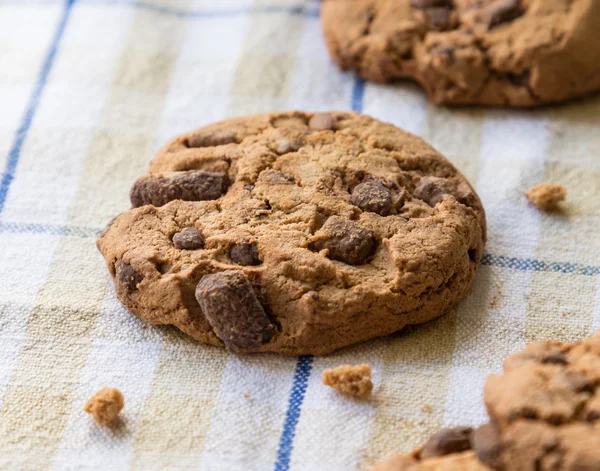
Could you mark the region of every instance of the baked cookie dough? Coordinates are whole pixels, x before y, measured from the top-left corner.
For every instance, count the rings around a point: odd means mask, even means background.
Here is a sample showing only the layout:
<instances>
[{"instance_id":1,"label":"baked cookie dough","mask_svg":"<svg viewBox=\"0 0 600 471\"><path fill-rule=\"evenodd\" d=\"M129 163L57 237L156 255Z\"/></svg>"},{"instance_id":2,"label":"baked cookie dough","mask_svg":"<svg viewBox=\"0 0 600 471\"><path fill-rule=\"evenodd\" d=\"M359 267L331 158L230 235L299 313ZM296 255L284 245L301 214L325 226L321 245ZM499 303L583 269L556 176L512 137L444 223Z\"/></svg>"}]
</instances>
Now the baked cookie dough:
<instances>
[{"instance_id":1,"label":"baked cookie dough","mask_svg":"<svg viewBox=\"0 0 600 471\"><path fill-rule=\"evenodd\" d=\"M377 82L406 78L416 80L437 104L474 104L524 107L562 101L600 90L600 42L597 37L600 26L600 2L596 0L323 0L321 10L322 25L330 53L342 69L356 69L362 78Z\"/></svg>"},{"instance_id":2,"label":"baked cookie dough","mask_svg":"<svg viewBox=\"0 0 600 471\"><path fill-rule=\"evenodd\" d=\"M124 398L122 393L116 388L102 388L93 395L86 403L83 408L84 412L91 414L96 422L104 426L109 424L116 419L118 415L124 406Z\"/></svg>"},{"instance_id":3,"label":"baked cookie dough","mask_svg":"<svg viewBox=\"0 0 600 471\"><path fill-rule=\"evenodd\" d=\"M343 365L330 369L325 369L322 374L322 381L324 385L331 387L344 394L361 398L367 398L371 395L373 388L373 384L371 378L372 372L370 366L366 364L358 365Z\"/></svg>"},{"instance_id":4,"label":"baked cookie dough","mask_svg":"<svg viewBox=\"0 0 600 471\"><path fill-rule=\"evenodd\" d=\"M557 209L561 203L566 199L567 191L563 185L550 183L543 183L530 188L526 194L527 199L536 207L544 211L549 211Z\"/></svg>"},{"instance_id":5,"label":"baked cookie dough","mask_svg":"<svg viewBox=\"0 0 600 471\"><path fill-rule=\"evenodd\" d=\"M490 375L484 389L484 400L491 422L474 430L468 427L445 429L433 435L424 446L404 456L394 455L372 471L445 471L458 470L481 471L485 470L508 471L590 471L600 469L600 339L600 330L594 336L574 344L551 342L530 344L525 350L510 357L504 363L504 375Z\"/></svg>"},{"instance_id":6,"label":"baked cookie dough","mask_svg":"<svg viewBox=\"0 0 600 471\"><path fill-rule=\"evenodd\" d=\"M344 346L392 333L406 326L426 322L445 313L465 296L472 284L484 248L485 218L481 202L465 178L440 154L418 137L369 117L351 113L290 113L267 114L233 119L207 126L176 138L160 150L150 166L150 171L133 185L130 198L134 207L117 217L99 237L97 244L113 277L118 298L132 312L152 324L172 324L200 342L225 347L234 352L277 352L291 355L327 353Z\"/></svg>"}]
</instances>

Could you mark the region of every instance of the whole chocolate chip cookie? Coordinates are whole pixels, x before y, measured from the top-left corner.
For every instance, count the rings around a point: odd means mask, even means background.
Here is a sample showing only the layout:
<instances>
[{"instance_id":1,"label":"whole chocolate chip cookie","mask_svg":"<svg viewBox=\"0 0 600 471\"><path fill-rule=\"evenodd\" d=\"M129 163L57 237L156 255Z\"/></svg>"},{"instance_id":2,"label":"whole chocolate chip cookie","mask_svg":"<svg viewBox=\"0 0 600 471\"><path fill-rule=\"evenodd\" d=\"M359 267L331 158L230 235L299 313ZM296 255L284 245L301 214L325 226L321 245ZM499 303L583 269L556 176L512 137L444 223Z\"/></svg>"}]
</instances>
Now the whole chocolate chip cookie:
<instances>
[{"instance_id":1,"label":"whole chocolate chip cookie","mask_svg":"<svg viewBox=\"0 0 600 471\"><path fill-rule=\"evenodd\" d=\"M557 342L534 343L505 361L503 375L490 375L484 389L484 400L491 422L474 430L464 427L443 430L433 435L424 446L405 456L394 455L373 471L462 470L481 471L485 470L508 471L590 471L600 469L600 330L594 336L574 344L565 344Z\"/></svg>"},{"instance_id":2,"label":"whole chocolate chip cookie","mask_svg":"<svg viewBox=\"0 0 600 471\"><path fill-rule=\"evenodd\" d=\"M153 324L172 324L201 342L225 347L236 352L279 352L287 354L321 354L432 319L446 312L464 296L473 282L485 241L485 215L478 197L462 175L442 156L422 140L390 125L353 113L292 113L268 114L228 120L180 136L163 147L150 165L150 172L132 185L131 198L133 208L118 216L97 240L114 280L118 297L128 309Z\"/></svg>"},{"instance_id":3,"label":"whole chocolate chip cookie","mask_svg":"<svg viewBox=\"0 0 600 471\"><path fill-rule=\"evenodd\" d=\"M597 37L600 26L600 1L593 0L323 0L321 14L325 38L332 56L342 69L356 69L363 78L377 82L406 78L415 80L423 87L434 102L448 104L478 104L522 107L561 101L600 90L600 42Z\"/></svg>"}]
</instances>

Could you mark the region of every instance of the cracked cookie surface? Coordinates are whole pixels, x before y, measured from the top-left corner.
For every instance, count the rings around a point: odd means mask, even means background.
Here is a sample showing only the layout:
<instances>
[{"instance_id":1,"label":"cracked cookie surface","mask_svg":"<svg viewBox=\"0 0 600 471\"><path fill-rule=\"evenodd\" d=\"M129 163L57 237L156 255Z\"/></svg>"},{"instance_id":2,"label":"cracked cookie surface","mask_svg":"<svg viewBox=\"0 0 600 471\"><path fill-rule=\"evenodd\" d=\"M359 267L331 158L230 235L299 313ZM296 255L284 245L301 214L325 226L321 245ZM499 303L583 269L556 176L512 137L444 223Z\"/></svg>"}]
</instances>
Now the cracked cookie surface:
<instances>
[{"instance_id":1,"label":"cracked cookie surface","mask_svg":"<svg viewBox=\"0 0 600 471\"><path fill-rule=\"evenodd\" d=\"M600 90L600 43L597 39L597 32L600 27L600 3L596 0L323 0L321 15L324 33L330 53L342 69L356 69L363 78L377 82L408 78L418 82L434 102L441 104L475 104L522 107L562 101Z\"/></svg>"},{"instance_id":2,"label":"cracked cookie surface","mask_svg":"<svg viewBox=\"0 0 600 471\"><path fill-rule=\"evenodd\" d=\"M321 354L435 318L454 306L470 290L485 242L485 215L478 197L463 176L445 158L420 139L391 125L353 113L306 113L295 112L259 115L226 120L178 137L161 149L150 165L150 171L132 186L132 208L116 218L96 242L114 279L117 296L129 310L153 324L172 324L200 342L226 347L237 352L278 352L286 354Z\"/></svg>"},{"instance_id":3,"label":"cracked cookie surface","mask_svg":"<svg viewBox=\"0 0 600 471\"><path fill-rule=\"evenodd\" d=\"M484 401L491 421L475 430L464 427L443 430L434 435L424 446L405 456L394 455L387 461L376 467L376 471L441 470L551 471L600 470L600 331L591 337L574 344L555 342L534 343L504 361L504 374L488 376L484 390Z\"/></svg>"}]
</instances>

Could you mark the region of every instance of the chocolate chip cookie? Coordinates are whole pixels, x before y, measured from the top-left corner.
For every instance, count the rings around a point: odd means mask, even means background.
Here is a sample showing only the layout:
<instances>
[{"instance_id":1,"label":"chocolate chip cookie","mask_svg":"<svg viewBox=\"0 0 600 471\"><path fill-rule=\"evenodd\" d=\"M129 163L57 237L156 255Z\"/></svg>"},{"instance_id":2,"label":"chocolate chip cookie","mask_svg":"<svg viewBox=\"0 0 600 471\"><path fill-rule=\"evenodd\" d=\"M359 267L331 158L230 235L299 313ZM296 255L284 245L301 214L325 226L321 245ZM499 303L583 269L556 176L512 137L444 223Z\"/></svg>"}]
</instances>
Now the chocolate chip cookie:
<instances>
[{"instance_id":1,"label":"chocolate chip cookie","mask_svg":"<svg viewBox=\"0 0 600 471\"><path fill-rule=\"evenodd\" d=\"M197 340L238 352L278 352L286 354L321 354L435 318L452 307L470 290L485 242L485 217L481 202L467 181L445 158L420 139L390 125L353 113L289 113L269 114L226 120L180 136L161 149L151 164L149 173L136 181L131 190L132 208L116 218L98 239L98 246L105 258L119 298L128 309L152 324L172 324Z\"/></svg>"},{"instance_id":2,"label":"chocolate chip cookie","mask_svg":"<svg viewBox=\"0 0 600 471\"><path fill-rule=\"evenodd\" d=\"M600 90L600 43L597 39L600 26L600 2L592 0L323 0L321 14L325 38L332 56L342 69L356 69L363 78L377 82L408 78L418 82L434 102L441 104L478 104L522 107L566 100Z\"/></svg>"},{"instance_id":3,"label":"chocolate chip cookie","mask_svg":"<svg viewBox=\"0 0 600 471\"><path fill-rule=\"evenodd\" d=\"M600 330L592 337L574 344L564 344L557 342L535 343L504 361L504 375L491 375L485 384L484 399L491 421L475 430L467 427L444 429L436 434L421 448L405 456L395 455L378 467L377 471L433 470L568 471L600 469Z\"/></svg>"}]
</instances>

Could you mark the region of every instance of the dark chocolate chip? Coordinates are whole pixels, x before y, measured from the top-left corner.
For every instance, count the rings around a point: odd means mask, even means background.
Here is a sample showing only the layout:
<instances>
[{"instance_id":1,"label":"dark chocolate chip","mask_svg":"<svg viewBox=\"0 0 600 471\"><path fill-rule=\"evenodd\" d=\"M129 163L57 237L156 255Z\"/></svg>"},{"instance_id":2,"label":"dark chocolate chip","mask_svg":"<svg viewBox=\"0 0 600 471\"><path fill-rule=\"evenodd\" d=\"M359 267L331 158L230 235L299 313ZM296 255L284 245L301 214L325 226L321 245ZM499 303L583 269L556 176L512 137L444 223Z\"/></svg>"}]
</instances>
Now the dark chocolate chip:
<instances>
[{"instance_id":1,"label":"dark chocolate chip","mask_svg":"<svg viewBox=\"0 0 600 471\"><path fill-rule=\"evenodd\" d=\"M422 459L456 453L471 449L470 438L472 431L472 427L457 427L451 428L443 429L431 436L422 449L419 456Z\"/></svg>"},{"instance_id":2,"label":"dark chocolate chip","mask_svg":"<svg viewBox=\"0 0 600 471\"><path fill-rule=\"evenodd\" d=\"M271 340L275 331L274 326L268 317L258 299L255 292L246 275L238 271L230 270L223 272L207 275L202 278L196 287L195 296L206 318L218 337L222 340L227 348L232 351L239 352L256 350Z\"/></svg>"},{"instance_id":3,"label":"dark chocolate chip","mask_svg":"<svg viewBox=\"0 0 600 471\"><path fill-rule=\"evenodd\" d=\"M498 462L501 450L501 439L499 431L496 427L490 424L485 424L474 430L471 436L471 445L474 450L477 457L480 461L494 469L498 467Z\"/></svg>"},{"instance_id":4,"label":"dark chocolate chip","mask_svg":"<svg viewBox=\"0 0 600 471\"><path fill-rule=\"evenodd\" d=\"M306 297L307 296L311 299L315 301L316 301L319 299L319 295L318 292L314 291L311 290L306 293Z\"/></svg>"},{"instance_id":5,"label":"dark chocolate chip","mask_svg":"<svg viewBox=\"0 0 600 471\"><path fill-rule=\"evenodd\" d=\"M451 0L411 0L411 6L418 9L423 9L435 7L451 7Z\"/></svg>"},{"instance_id":6,"label":"dark chocolate chip","mask_svg":"<svg viewBox=\"0 0 600 471\"><path fill-rule=\"evenodd\" d=\"M122 290L128 292L132 292L138 289L138 284L142 282L143 276L137 272L128 264L121 259L118 259L115 263L115 271L116 275L117 291Z\"/></svg>"},{"instance_id":7,"label":"dark chocolate chip","mask_svg":"<svg viewBox=\"0 0 600 471\"><path fill-rule=\"evenodd\" d=\"M568 360L566 356L563 354L559 352L552 352L547 355L541 359L541 363L546 364L557 364L564 365L568 364Z\"/></svg>"},{"instance_id":8,"label":"dark chocolate chip","mask_svg":"<svg viewBox=\"0 0 600 471\"><path fill-rule=\"evenodd\" d=\"M450 8L446 7L437 7L428 9L429 22L434 28L442 30L446 29L450 25L451 17L451 12Z\"/></svg>"},{"instance_id":9,"label":"dark chocolate chip","mask_svg":"<svg viewBox=\"0 0 600 471\"><path fill-rule=\"evenodd\" d=\"M453 181L443 178L431 176L425 176L420 179L414 191L414 196L424 201L429 205L433 207L445 199L449 196L454 196L459 202L468 206L473 206L476 202L476 198L471 188L465 182L461 182L457 185Z\"/></svg>"},{"instance_id":10,"label":"dark chocolate chip","mask_svg":"<svg viewBox=\"0 0 600 471\"><path fill-rule=\"evenodd\" d=\"M138 207L150 204L156 206L161 206L173 200L195 201L216 200L226 192L230 182L226 173L197 170L196 171L174 172L158 175L153 175L142 177L136 181L131 190L130 197L133 207Z\"/></svg>"},{"instance_id":11,"label":"dark chocolate chip","mask_svg":"<svg viewBox=\"0 0 600 471\"><path fill-rule=\"evenodd\" d=\"M488 24L492 27L502 23L510 21L516 18L522 14L519 0L496 0L487 8L488 16Z\"/></svg>"},{"instance_id":12,"label":"dark chocolate chip","mask_svg":"<svg viewBox=\"0 0 600 471\"><path fill-rule=\"evenodd\" d=\"M357 265L365 263L374 252L376 247L376 241L373 232L355 222L347 220L338 216L331 216L316 234L315 239L309 246L311 249L319 251L326 249L330 258L350 264Z\"/></svg>"},{"instance_id":13,"label":"dark chocolate chip","mask_svg":"<svg viewBox=\"0 0 600 471\"><path fill-rule=\"evenodd\" d=\"M315 113L310 119L308 124L311 129L319 131L326 130L333 130L335 122L333 117L328 113Z\"/></svg>"},{"instance_id":14,"label":"dark chocolate chip","mask_svg":"<svg viewBox=\"0 0 600 471\"><path fill-rule=\"evenodd\" d=\"M211 132L203 131L189 137L187 142L189 147L195 148L200 147L209 147L229 144L236 142L236 137L234 132L230 131L215 131Z\"/></svg>"},{"instance_id":15,"label":"dark chocolate chip","mask_svg":"<svg viewBox=\"0 0 600 471\"><path fill-rule=\"evenodd\" d=\"M234 245L230 248L229 255L232 261L240 265L247 266L259 265L261 262L259 258L258 249L255 242L244 241Z\"/></svg>"},{"instance_id":16,"label":"dark chocolate chip","mask_svg":"<svg viewBox=\"0 0 600 471\"><path fill-rule=\"evenodd\" d=\"M392 199L390 191L380 182L377 180L368 180L356 186L352 193L351 202L362 210L376 213L382 216L388 215L392 205Z\"/></svg>"},{"instance_id":17,"label":"dark chocolate chip","mask_svg":"<svg viewBox=\"0 0 600 471\"><path fill-rule=\"evenodd\" d=\"M430 176L426 176L421 178L416 187L414 192L414 196L426 202L429 206L433 207L437 204L442 201L447 193L444 188L447 186L447 181L442 178Z\"/></svg>"},{"instance_id":18,"label":"dark chocolate chip","mask_svg":"<svg viewBox=\"0 0 600 471\"><path fill-rule=\"evenodd\" d=\"M195 250L203 248L205 242L203 234L197 229L193 227L186 227L182 232L176 233L173 237L173 243L174 247L178 249L189 250Z\"/></svg>"}]
</instances>

